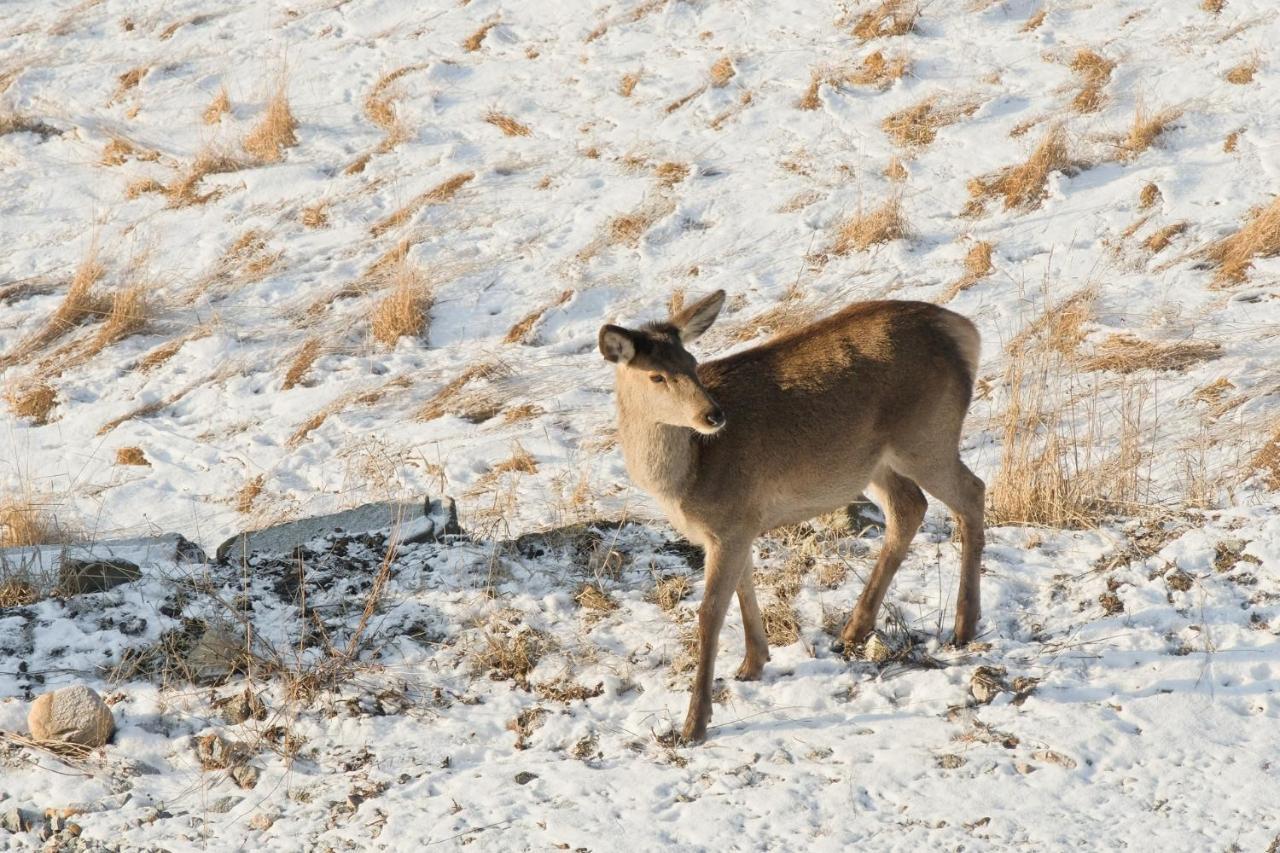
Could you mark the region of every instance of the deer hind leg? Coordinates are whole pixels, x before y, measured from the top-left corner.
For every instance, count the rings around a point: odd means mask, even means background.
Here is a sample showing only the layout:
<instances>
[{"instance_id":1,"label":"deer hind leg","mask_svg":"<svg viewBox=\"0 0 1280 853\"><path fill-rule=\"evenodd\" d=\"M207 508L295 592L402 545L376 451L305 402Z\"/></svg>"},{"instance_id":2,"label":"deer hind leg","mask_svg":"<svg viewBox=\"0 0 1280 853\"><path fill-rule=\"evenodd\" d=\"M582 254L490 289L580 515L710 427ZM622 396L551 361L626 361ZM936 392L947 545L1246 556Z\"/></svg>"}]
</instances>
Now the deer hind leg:
<instances>
[{"instance_id":1,"label":"deer hind leg","mask_svg":"<svg viewBox=\"0 0 1280 853\"><path fill-rule=\"evenodd\" d=\"M882 468L871 481L869 488L873 499L882 507L886 520L885 536L877 562L851 615L841 633L841 641L845 649L850 649L863 641L872 631L889 584L899 567L923 519L927 505L925 497L914 481L887 468Z\"/></svg>"},{"instance_id":2,"label":"deer hind leg","mask_svg":"<svg viewBox=\"0 0 1280 853\"><path fill-rule=\"evenodd\" d=\"M764 665L769 659L768 643L760 608L756 598L751 561L749 555L737 586L737 594L742 616L745 637L746 655L735 676L737 680L748 681L758 680L761 676Z\"/></svg>"},{"instance_id":3,"label":"deer hind leg","mask_svg":"<svg viewBox=\"0 0 1280 853\"><path fill-rule=\"evenodd\" d=\"M960 580L957 599L954 642L958 646L966 645L974 638L980 613L980 564L985 542L984 524L985 485L957 456L936 466L924 466L915 478L925 490L947 505L957 519L962 545Z\"/></svg>"},{"instance_id":4,"label":"deer hind leg","mask_svg":"<svg viewBox=\"0 0 1280 853\"><path fill-rule=\"evenodd\" d=\"M721 542L709 544L706 550L706 579L704 596L698 612L698 660L694 686L682 734L682 739L686 744L704 741L711 716L714 669L719 637L727 609L738 586L741 574L749 563L751 539L740 542Z\"/></svg>"}]
</instances>

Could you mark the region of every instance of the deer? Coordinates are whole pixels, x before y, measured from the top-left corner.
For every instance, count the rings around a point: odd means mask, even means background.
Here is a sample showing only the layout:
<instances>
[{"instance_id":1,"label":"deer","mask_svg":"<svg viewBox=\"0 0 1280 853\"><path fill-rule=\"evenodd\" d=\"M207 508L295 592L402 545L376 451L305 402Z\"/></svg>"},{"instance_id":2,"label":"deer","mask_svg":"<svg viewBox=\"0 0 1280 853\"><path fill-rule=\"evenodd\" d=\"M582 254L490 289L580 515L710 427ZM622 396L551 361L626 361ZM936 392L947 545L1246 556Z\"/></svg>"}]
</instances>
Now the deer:
<instances>
[{"instance_id":1,"label":"deer","mask_svg":"<svg viewBox=\"0 0 1280 853\"><path fill-rule=\"evenodd\" d=\"M752 547L758 536L776 527L796 524L845 507L865 492L881 508L886 522L881 551L833 650L848 654L870 635L890 583L926 514L926 491L944 504L956 518L962 546L953 639L958 648L973 640L979 618L985 484L961 461L961 431L972 396L981 345L977 327L962 315L930 303L892 300L857 302L832 315L739 352L701 363L686 349L711 327L725 302L725 291L719 290L658 320L633 329L607 323L599 329L598 348L615 370L618 437L629 477L653 498L679 533L704 550L705 592L698 609L696 676L680 740L688 745L704 742L711 717L714 670L721 628L735 592L741 612L746 652L735 678L759 681L770 652L754 585Z\"/></svg>"}]
</instances>

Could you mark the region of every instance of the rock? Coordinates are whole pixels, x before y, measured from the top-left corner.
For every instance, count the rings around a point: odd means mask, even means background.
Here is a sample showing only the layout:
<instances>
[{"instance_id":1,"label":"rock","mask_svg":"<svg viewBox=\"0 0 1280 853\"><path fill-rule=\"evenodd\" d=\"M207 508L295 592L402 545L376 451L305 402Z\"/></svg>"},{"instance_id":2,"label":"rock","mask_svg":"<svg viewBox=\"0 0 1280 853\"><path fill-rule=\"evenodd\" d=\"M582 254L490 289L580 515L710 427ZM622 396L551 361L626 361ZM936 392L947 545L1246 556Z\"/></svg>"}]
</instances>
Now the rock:
<instances>
[{"instance_id":1,"label":"rock","mask_svg":"<svg viewBox=\"0 0 1280 853\"><path fill-rule=\"evenodd\" d=\"M1017 761L1014 765L1016 771L1023 775L1029 775L1038 769L1036 766L1028 762L1022 761Z\"/></svg>"},{"instance_id":2,"label":"rock","mask_svg":"<svg viewBox=\"0 0 1280 853\"><path fill-rule=\"evenodd\" d=\"M262 831L270 829L276 820L276 816L266 813L258 813L251 818L249 822L250 828Z\"/></svg>"},{"instance_id":3,"label":"rock","mask_svg":"<svg viewBox=\"0 0 1280 853\"><path fill-rule=\"evenodd\" d=\"M72 595L110 590L120 585L141 579L142 572L136 564L122 559L83 559L67 556L62 559L59 571L58 592L62 595Z\"/></svg>"},{"instance_id":4,"label":"rock","mask_svg":"<svg viewBox=\"0 0 1280 853\"><path fill-rule=\"evenodd\" d=\"M196 739L195 747L197 758L203 770L214 770L229 769L239 764L243 751L239 744L228 740L215 733L201 736Z\"/></svg>"},{"instance_id":5,"label":"rock","mask_svg":"<svg viewBox=\"0 0 1280 853\"><path fill-rule=\"evenodd\" d=\"M421 500L376 502L337 513L289 522L259 530L243 532L224 541L215 552L218 563L242 559L252 554L278 554L291 555L307 543L333 533L359 534L396 527L401 545L435 541L446 535L460 535L456 506L453 499L447 497L435 502L425 497Z\"/></svg>"},{"instance_id":6,"label":"rock","mask_svg":"<svg viewBox=\"0 0 1280 853\"><path fill-rule=\"evenodd\" d=\"M977 704L988 704L1001 693L1009 689L1006 681L1007 671L1006 667L978 666L971 677L970 691Z\"/></svg>"},{"instance_id":7,"label":"rock","mask_svg":"<svg viewBox=\"0 0 1280 853\"><path fill-rule=\"evenodd\" d=\"M247 764L243 764L232 768L231 773L232 778L241 789L251 789L255 787L259 780L260 776L260 771L254 766Z\"/></svg>"},{"instance_id":8,"label":"rock","mask_svg":"<svg viewBox=\"0 0 1280 853\"><path fill-rule=\"evenodd\" d=\"M937 763L940 768L945 769L956 769L964 765L967 760L963 756L956 754L944 754L937 757Z\"/></svg>"},{"instance_id":9,"label":"rock","mask_svg":"<svg viewBox=\"0 0 1280 853\"><path fill-rule=\"evenodd\" d=\"M220 814L225 814L229 812L245 799L241 796L229 795L220 798L209 805L208 809L211 813Z\"/></svg>"},{"instance_id":10,"label":"rock","mask_svg":"<svg viewBox=\"0 0 1280 853\"><path fill-rule=\"evenodd\" d=\"M889 659L893 655L893 650L878 629L872 633L864 643L862 657L866 660L877 663L881 663Z\"/></svg>"},{"instance_id":11,"label":"rock","mask_svg":"<svg viewBox=\"0 0 1280 853\"><path fill-rule=\"evenodd\" d=\"M242 669L248 654L244 635L239 627L221 622L204 623L203 630L187 651L182 664L191 680L196 683L214 683L222 680L232 673Z\"/></svg>"},{"instance_id":12,"label":"rock","mask_svg":"<svg viewBox=\"0 0 1280 853\"><path fill-rule=\"evenodd\" d=\"M20 833L30 831L34 823L34 819L27 811L14 807L6 810L0 814L0 827L11 833Z\"/></svg>"},{"instance_id":13,"label":"rock","mask_svg":"<svg viewBox=\"0 0 1280 853\"><path fill-rule=\"evenodd\" d=\"M246 687L244 691L214 702L219 709L224 720L231 725L238 725L249 719L262 720L266 719L267 710L264 704L252 690Z\"/></svg>"},{"instance_id":14,"label":"rock","mask_svg":"<svg viewBox=\"0 0 1280 853\"><path fill-rule=\"evenodd\" d=\"M517 784L521 785L525 785L538 777L538 775L527 771L521 771L515 775L514 779Z\"/></svg>"},{"instance_id":15,"label":"rock","mask_svg":"<svg viewBox=\"0 0 1280 853\"><path fill-rule=\"evenodd\" d=\"M32 736L35 740L72 744L93 748L105 745L116 729L112 712L96 692L84 685L72 685L37 697L32 704L28 717L28 723Z\"/></svg>"}]
</instances>

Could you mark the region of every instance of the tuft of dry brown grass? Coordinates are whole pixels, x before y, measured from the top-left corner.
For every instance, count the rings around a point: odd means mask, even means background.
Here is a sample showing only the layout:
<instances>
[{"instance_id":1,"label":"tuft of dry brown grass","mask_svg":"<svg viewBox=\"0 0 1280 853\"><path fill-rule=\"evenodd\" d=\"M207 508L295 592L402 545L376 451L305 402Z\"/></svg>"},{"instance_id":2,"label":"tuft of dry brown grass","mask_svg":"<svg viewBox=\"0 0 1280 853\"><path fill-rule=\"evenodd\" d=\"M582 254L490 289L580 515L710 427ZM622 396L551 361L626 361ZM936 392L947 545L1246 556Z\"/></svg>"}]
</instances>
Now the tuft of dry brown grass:
<instances>
[{"instance_id":1,"label":"tuft of dry brown grass","mask_svg":"<svg viewBox=\"0 0 1280 853\"><path fill-rule=\"evenodd\" d=\"M301 210L300 220L305 227L315 229L325 228L329 225L328 206L328 201L320 201L306 206Z\"/></svg>"},{"instance_id":2,"label":"tuft of dry brown grass","mask_svg":"<svg viewBox=\"0 0 1280 853\"><path fill-rule=\"evenodd\" d=\"M374 339L386 346L393 348L401 337L421 337L426 330L432 297L424 276L417 269L402 263L395 275L393 289L374 309L371 319L371 329Z\"/></svg>"},{"instance_id":3,"label":"tuft of dry brown grass","mask_svg":"<svg viewBox=\"0 0 1280 853\"><path fill-rule=\"evenodd\" d=\"M45 544L68 544L80 538L71 530L58 522L56 518L49 510L49 504L29 495L8 494L0 496L0 547L26 547Z\"/></svg>"},{"instance_id":4,"label":"tuft of dry brown grass","mask_svg":"<svg viewBox=\"0 0 1280 853\"><path fill-rule=\"evenodd\" d=\"M135 284L114 293L104 323L90 346L90 355L143 330L150 315L146 285Z\"/></svg>"},{"instance_id":5,"label":"tuft of dry brown grass","mask_svg":"<svg viewBox=\"0 0 1280 853\"><path fill-rule=\"evenodd\" d=\"M1082 79L1082 88L1073 100L1072 105L1075 111L1081 113L1089 113L1097 111L1105 101L1102 90L1110 80L1116 64L1090 49L1080 49L1075 55L1069 67Z\"/></svg>"},{"instance_id":6,"label":"tuft of dry brown grass","mask_svg":"<svg viewBox=\"0 0 1280 853\"><path fill-rule=\"evenodd\" d=\"M1221 354L1222 346L1215 342L1182 341L1165 344L1141 339L1127 333L1112 335L1096 347L1092 355L1082 361L1080 365L1082 369L1092 371L1105 371L1126 374L1144 370L1181 371L1194 364L1216 358Z\"/></svg>"},{"instance_id":7,"label":"tuft of dry brown grass","mask_svg":"<svg viewBox=\"0 0 1280 853\"><path fill-rule=\"evenodd\" d=\"M855 37L863 41L867 41L878 37L899 36L905 35L913 31L920 12L918 4L912 0L882 0L876 8L860 15L854 22L852 32Z\"/></svg>"},{"instance_id":8,"label":"tuft of dry brown grass","mask_svg":"<svg viewBox=\"0 0 1280 853\"><path fill-rule=\"evenodd\" d=\"M483 362L469 366L435 393L418 412L417 420L430 421L448 414L454 414L473 423L480 423L497 415L502 410L502 401L491 388L481 388L468 393L468 388L477 383L489 383L507 375L509 371L502 365L492 362Z\"/></svg>"},{"instance_id":9,"label":"tuft of dry brown grass","mask_svg":"<svg viewBox=\"0 0 1280 853\"><path fill-rule=\"evenodd\" d=\"M116 453L116 464L124 466L145 466L150 467L150 463L147 459L143 451L140 447L133 446L119 447Z\"/></svg>"},{"instance_id":10,"label":"tuft of dry brown grass","mask_svg":"<svg viewBox=\"0 0 1280 853\"><path fill-rule=\"evenodd\" d=\"M1043 312L1015 335L1006 346L1006 351L1014 360L1030 353L1054 353L1071 359L1086 335L1085 325L1093 319L1093 311L1098 295L1097 287L1089 285L1055 302L1048 304Z\"/></svg>"},{"instance_id":11,"label":"tuft of dry brown grass","mask_svg":"<svg viewBox=\"0 0 1280 853\"><path fill-rule=\"evenodd\" d=\"M628 98L632 96L633 92L641 77L640 72L630 72L624 75L619 82L618 89L618 95Z\"/></svg>"},{"instance_id":12,"label":"tuft of dry brown grass","mask_svg":"<svg viewBox=\"0 0 1280 853\"><path fill-rule=\"evenodd\" d=\"M966 254L964 262L964 274L937 300L938 304L945 304L957 295L991 274L995 270L992 264L993 244L986 241L975 242Z\"/></svg>"},{"instance_id":13,"label":"tuft of dry brown grass","mask_svg":"<svg viewBox=\"0 0 1280 853\"><path fill-rule=\"evenodd\" d=\"M475 178L475 172L467 171L455 175L434 186L371 227L370 231L373 237L377 237L389 230L404 224L420 210L428 205L445 203L453 198L461 188Z\"/></svg>"},{"instance_id":14,"label":"tuft of dry brown grass","mask_svg":"<svg viewBox=\"0 0 1280 853\"><path fill-rule=\"evenodd\" d=\"M190 332L155 348L142 357L137 363L137 368L145 372L149 371L161 366L179 352L184 345L190 341L206 337L209 333L205 327L198 327Z\"/></svg>"},{"instance_id":15,"label":"tuft of dry brown grass","mask_svg":"<svg viewBox=\"0 0 1280 853\"><path fill-rule=\"evenodd\" d=\"M114 166L123 165L130 157L146 162L152 162L159 159L160 153L154 150L139 148L128 140L118 136L112 138L104 148L100 162L106 166Z\"/></svg>"},{"instance_id":16,"label":"tuft of dry brown grass","mask_svg":"<svg viewBox=\"0 0 1280 853\"><path fill-rule=\"evenodd\" d=\"M498 26L500 21L494 20L485 23L462 43L463 48L468 52L476 52L481 48L485 39L491 30Z\"/></svg>"},{"instance_id":17,"label":"tuft of dry brown grass","mask_svg":"<svg viewBox=\"0 0 1280 853\"><path fill-rule=\"evenodd\" d=\"M504 338L504 343L532 344L535 338L534 332L535 328L544 315L551 309L565 304L574 294L574 289L565 289L554 302L536 309L511 326Z\"/></svg>"},{"instance_id":18,"label":"tuft of dry brown grass","mask_svg":"<svg viewBox=\"0 0 1280 853\"><path fill-rule=\"evenodd\" d=\"M899 157L895 156L890 158L890 160L883 171L884 176L890 180L897 182L905 181L908 177L909 173Z\"/></svg>"},{"instance_id":19,"label":"tuft of dry brown grass","mask_svg":"<svg viewBox=\"0 0 1280 853\"><path fill-rule=\"evenodd\" d=\"M1179 221L1163 227L1154 232L1144 240L1142 245L1153 253L1158 253L1168 246L1174 238L1186 231L1188 223L1184 221Z\"/></svg>"},{"instance_id":20,"label":"tuft of dry brown grass","mask_svg":"<svg viewBox=\"0 0 1280 853\"><path fill-rule=\"evenodd\" d=\"M1021 32L1031 32L1039 28L1043 23L1047 15L1047 9L1041 8L1028 18L1021 28Z\"/></svg>"},{"instance_id":21,"label":"tuft of dry brown grass","mask_svg":"<svg viewBox=\"0 0 1280 853\"><path fill-rule=\"evenodd\" d=\"M712 86L716 88L722 88L728 84L736 74L736 70L730 57L724 56L716 61L711 67L709 71L709 75Z\"/></svg>"},{"instance_id":22,"label":"tuft of dry brown grass","mask_svg":"<svg viewBox=\"0 0 1280 853\"><path fill-rule=\"evenodd\" d=\"M1223 148L1224 153L1232 153L1237 150L1239 138L1242 132L1241 130L1235 130L1228 134L1224 141Z\"/></svg>"},{"instance_id":23,"label":"tuft of dry brown grass","mask_svg":"<svg viewBox=\"0 0 1280 853\"><path fill-rule=\"evenodd\" d=\"M789 599L779 595L760 610L768 644L777 647L788 646L800 640L800 623L794 607Z\"/></svg>"},{"instance_id":24,"label":"tuft of dry brown grass","mask_svg":"<svg viewBox=\"0 0 1280 853\"><path fill-rule=\"evenodd\" d=\"M485 118L486 122L498 128L508 137L527 136L531 135L531 129L510 116L496 112L489 112Z\"/></svg>"},{"instance_id":25,"label":"tuft of dry brown grass","mask_svg":"<svg viewBox=\"0 0 1280 853\"><path fill-rule=\"evenodd\" d=\"M5 399L14 415L18 417L27 419L37 426L48 424L49 416L57 401L56 391L46 383L37 381L11 383L5 390Z\"/></svg>"},{"instance_id":26,"label":"tuft of dry brown grass","mask_svg":"<svg viewBox=\"0 0 1280 853\"><path fill-rule=\"evenodd\" d=\"M188 169L163 189L169 200L169 207L176 208L203 204L219 196L217 189L202 195L199 191L200 182L208 175L234 172L244 168L249 164L225 150L211 145L204 148L199 152ZM139 192L153 191L150 183L136 188ZM130 192L134 191L135 187L131 186Z\"/></svg>"},{"instance_id":27,"label":"tuft of dry brown grass","mask_svg":"<svg viewBox=\"0 0 1280 853\"><path fill-rule=\"evenodd\" d=\"M1255 257L1274 257L1280 253L1280 195L1266 207L1253 210L1244 226L1234 233L1216 241L1203 250L1203 254L1217 270L1215 285L1219 287L1244 281Z\"/></svg>"},{"instance_id":28,"label":"tuft of dry brown grass","mask_svg":"<svg viewBox=\"0 0 1280 853\"><path fill-rule=\"evenodd\" d=\"M74 273L66 294L52 316L43 327L24 340L10 352L0 356L0 369L20 363L65 335L74 328L89 320L102 316L107 307L101 297L96 294L95 287L105 273L105 268L99 260L97 246L94 242Z\"/></svg>"},{"instance_id":29,"label":"tuft of dry brown grass","mask_svg":"<svg viewBox=\"0 0 1280 853\"><path fill-rule=\"evenodd\" d=\"M236 493L235 504L237 511L242 514L249 514L252 510L254 503L263 490L266 475L259 475L246 482L244 486Z\"/></svg>"},{"instance_id":30,"label":"tuft of dry brown grass","mask_svg":"<svg viewBox=\"0 0 1280 853\"><path fill-rule=\"evenodd\" d=\"M675 609L682 600L692 593L693 587L689 577L685 575L676 574L659 577L648 597L663 610L669 612Z\"/></svg>"},{"instance_id":31,"label":"tuft of dry brown grass","mask_svg":"<svg viewBox=\"0 0 1280 853\"><path fill-rule=\"evenodd\" d=\"M1271 491L1280 491L1280 427L1278 427L1270 439L1252 458L1250 464L1253 469L1261 474L1263 485Z\"/></svg>"},{"instance_id":32,"label":"tuft of dry brown grass","mask_svg":"<svg viewBox=\"0 0 1280 853\"><path fill-rule=\"evenodd\" d=\"M971 179L968 188L972 199L971 203L979 210L988 198L1003 197L1005 210L1028 210L1036 208L1047 194L1048 178L1052 172L1069 170L1073 165L1064 130L1059 126L1055 126L1047 132L1029 158L1023 163L1007 167L994 175Z\"/></svg>"},{"instance_id":33,"label":"tuft of dry brown grass","mask_svg":"<svg viewBox=\"0 0 1280 853\"><path fill-rule=\"evenodd\" d=\"M1123 159L1131 159L1149 148L1161 134L1168 130L1170 125L1181 116L1181 110L1169 108L1152 113L1139 104L1128 134L1120 145Z\"/></svg>"},{"instance_id":34,"label":"tuft of dry brown grass","mask_svg":"<svg viewBox=\"0 0 1280 853\"><path fill-rule=\"evenodd\" d=\"M122 73L117 79L117 88L107 105L113 104L124 98L126 94L137 87L151 68L148 66L139 66Z\"/></svg>"},{"instance_id":35,"label":"tuft of dry brown grass","mask_svg":"<svg viewBox=\"0 0 1280 853\"><path fill-rule=\"evenodd\" d=\"M25 577L12 576L10 577L0 577L0 609L22 607L31 605L41 600L44 596L38 587Z\"/></svg>"},{"instance_id":36,"label":"tuft of dry brown grass","mask_svg":"<svg viewBox=\"0 0 1280 853\"><path fill-rule=\"evenodd\" d=\"M1163 197L1157 185L1153 183L1147 183L1141 190L1139 196L1139 208L1145 210L1151 207Z\"/></svg>"},{"instance_id":37,"label":"tuft of dry brown grass","mask_svg":"<svg viewBox=\"0 0 1280 853\"><path fill-rule=\"evenodd\" d=\"M471 670L476 675L487 675L494 680L511 680L524 689L529 689L528 676L542 657L555 649L554 643L548 635L525 626L516 627L501 625L484 632L482 647L473 651L470 656Z\"/></svg>"},{"instance_id":38,"label":"tuft of dry brown grass","mask_svg":"<svg viewBox=\"0 0 1280 853\"><path fill-rule=\"evenodd\" d=\"M906 237L908 232L907 225L902 209L900 196L895 193L871 211L859 211L840 225L830 252L837 255L843 255L853 251L864 251L874 245Z\"/></svg>"},{"instance_id":39,"label":"tuft of dry brown grass","mask_svg":"<svg viewBox=\"0 0 1280 853\"><path fill-rule=\"evenodd\" d=\"M972 115L979 105L973 102L960 103L947 106L940 105L936 97L930 96L916 104L887 116L882 122L882 129L896 144L912 147L922 147L930 144L935 140L938 130L954 123L963 117Z\"/></svg>"},{"instance_id":40,"label":"tuft of dry brown grass","mask_svg":"<svg viewBox=\"0 0 1280 853\"><path fill-rule=\"evenodd\" d=\"M269 163L278 161L283 157L284 149L298 145L297 134L298 124L291 108L285 83L281 82L268 100L265 111L258 123L253 127L243 141L242 146L246 152L262 162Z\"/></svg>"},{"instance_id":41,"label":"tuft of dry brown grass","mask_svg":"<svg viewBox=\"0 0 1280 853\"><path fill-rule=\"evenodd\" d=\"M675 162L664 162L654 167L654 173L662 187L671 187L681 182L687 178L691 171L690 167L686 164Z\"/></svg>"},{"instance_id":42,"label":"tuft of dry brown grass","mask_svg":"<svg viewBox=\"0 0 1280 853\"><path fill-rule=\"evenodd\" d=\"M1202 0L1201 5L1201 9L1212 14L1217 14L1221 12L1225 5L1225 0Z\"/></svg>"},{"instance_id":43,"label":"tuft of dry brown grass","mask_svg":"<svg viewBox=\"0 0 1280 853\"><path fill-rule=\"evenodd\" d=\"M815 110L821 105L820 90L823 85L835 88L848 85L872 86L883 90L906 74L909 67L909 58L900 54L887 58L882 51L876 51L865 57L859 65L824 65L812 69L808 87L796 104L797 108L804 110Z\"/></svg>"},{"instance_id":44,"label":"tuft of dry brown grass","mask_svg":"<svg viewBox=\"0 0 1280 853\"><path fill-rule=\"evenodd\" d=\"M202 113L202 119L205 124L210 125L219 123L224 115L230 114L231 108L229 95L225 86L222 86Z\"/></svg>"},{"instance_id":45,"label":"tuft of dry brown grass","mask_svg":"<svg viewBox=\"0 0 1280 853\"><path fill-rule=\"evenodd\" d=\"M1245 85L1252 82L1253 78L1259 67L1259 62L1255 59L1251 59L1235 66L1228 70L1225 75L1225 79L1229 82L1236 85Z\"/></svg>"},{"instance_id":46,"label":"tuft of dry brown grass","mask_svg":"<svg viewBox=\"0 0 1280 853\"><path fill-rule=\"evenodd\" d=\"M314 362L322 350L321 338L317 337L311 337L301 346L290 361L282 385L282 390L289 390L301 383Z\"/></svg>"}]
</instances>

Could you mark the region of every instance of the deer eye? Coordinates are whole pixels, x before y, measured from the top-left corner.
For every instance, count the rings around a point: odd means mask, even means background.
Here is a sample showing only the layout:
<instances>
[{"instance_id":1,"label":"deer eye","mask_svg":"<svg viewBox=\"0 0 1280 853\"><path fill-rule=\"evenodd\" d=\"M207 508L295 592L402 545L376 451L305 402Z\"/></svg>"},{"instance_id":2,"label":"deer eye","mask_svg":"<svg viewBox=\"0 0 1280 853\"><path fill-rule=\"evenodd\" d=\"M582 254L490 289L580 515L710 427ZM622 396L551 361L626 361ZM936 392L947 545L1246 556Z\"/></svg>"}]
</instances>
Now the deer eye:
<instances>
[{"instance_id":1,"label":"deer eye","mask_svg":"<svg viewBox=\"0 0 1280 853\"><path fill-rule=\"evenodd\" d=\"M656 384L660 384L665 382L665 378L660 374L650 374L649 378L651 382Z\"/></svg>"}]
</instances>

